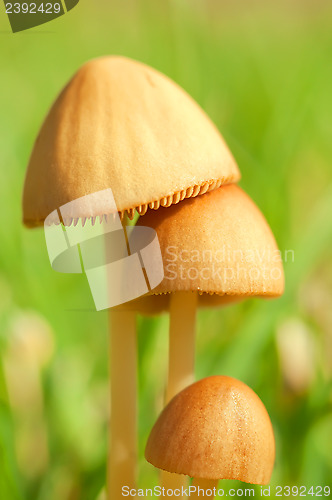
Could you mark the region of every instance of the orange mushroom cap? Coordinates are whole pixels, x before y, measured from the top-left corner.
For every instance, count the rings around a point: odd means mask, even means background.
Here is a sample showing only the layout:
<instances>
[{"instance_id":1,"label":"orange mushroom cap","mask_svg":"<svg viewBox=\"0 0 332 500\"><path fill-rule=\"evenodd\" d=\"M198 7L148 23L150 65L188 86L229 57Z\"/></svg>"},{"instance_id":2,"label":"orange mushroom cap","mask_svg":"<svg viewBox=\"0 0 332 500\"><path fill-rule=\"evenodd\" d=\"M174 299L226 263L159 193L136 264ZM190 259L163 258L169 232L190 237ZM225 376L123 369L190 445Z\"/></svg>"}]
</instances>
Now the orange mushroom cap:
<instances>
[{"instance_id":1,"label":"orange mushroom cap","mask_svg":"<svg viewBox=\"0 0 332 500\"><path fill-rule=\"evenodd\" d=\"M228 376L213 376L201 380L191 385L175 396L164 409L150 433L145 452L146 460L158 468L173 473L184 474L194 478L209 479L234 479L257 484L266 484L270 481L275 459L275 442L271 421L263 403L254 391L242 382Z\"/></svg>"},{"instance_id":2,"label":"orange mushroom cap","mask_svg":"<svg viewBox=\"0 0 332 500\"><path fill-rule=\"evenodd\" d=\"M276 297L282 295L284 288L284 275L281 256L272 232L264 216L248 195L237 185L223 186L198 198L187 200L178 205L147 214L138 221L138 225L149 226L157 232L163 258L165 276L162 282L151 291L150 295L138 300L133 306L146 313L155 313L168 309L170 294L180 291L199 292L199 306L218 306L249 297Z\"/></svg>"},{"instance_id":3,"label":"orange mushroom cap","mask_svg":"<svg viewBox=\"0 0 332 500\"><path fill-rule=\"evenodd\" d=\"M111 187L119 213L127 212L132 218L136 208L142 216L149 207L155 209L177 203L185 198L202 194L223 184L239 181L240 175L238 168L227 146L215 126L194 100L177 85L159 72L141 63L122 57L111 56L93 60L82 66L58 97L47 116L34 146L29 163L24 187L23 206L24 223L28 226L40 225L51 212L70 201ZM106 215L101 202L94 206L90 204L80 204L79 211L71 214L73 219Z\"/></svg>"}]
</instances>

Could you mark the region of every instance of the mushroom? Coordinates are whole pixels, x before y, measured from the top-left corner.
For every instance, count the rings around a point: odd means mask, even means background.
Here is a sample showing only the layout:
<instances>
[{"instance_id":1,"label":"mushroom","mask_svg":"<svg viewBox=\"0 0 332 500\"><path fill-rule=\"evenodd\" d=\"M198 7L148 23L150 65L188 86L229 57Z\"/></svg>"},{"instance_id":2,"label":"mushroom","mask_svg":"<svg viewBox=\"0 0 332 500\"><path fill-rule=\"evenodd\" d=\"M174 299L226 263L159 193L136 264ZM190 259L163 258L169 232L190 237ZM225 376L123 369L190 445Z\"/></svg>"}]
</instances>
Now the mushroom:
<instances>
[{"instance_id":1,"label":"mushroom","mask_svg":"<svg viewBox=\"0 0 332 500\"><path fill-rule=\"evenodd\" d=\"M133 218L136 211L143 216L149 207L155 210L210 191L224 184L238 181L240 176L237 166L223 139L213 124L197 104L179 87L165 76L143 64L121 57L104 57L86 63L74 76L58 97L47 116L34 146L28 167L23 194L23 220L28 227L40 226L49 215L70 202L110 188L113 193L118 213ZM129 486L134 484L137 449L136 438L136 349L135 315L122 310L110 310L112 363L111 372L112 415L111 420L111 448L108 467L109 483L109 498L119 496L124 476ZM108 215L107 204L102 198L95 204L81 202L68 209L61 221L64 227L85 223L86 219L91 219L93 225L98 215L101 221Z\"/></svg>"},{"instance_id":2,"label":"mushroom","mask_svg":"<svg viewBox=\"0 0 332 500\"><path fill-rule=\"evenodd\" d=\"M154 296L147 296L136 301L136 307L141 313L152 314L170 310L169 357L169 369L167 395L166 403L177 393L194 380L195 328L196 305L203 307L221 306L250 297L277 297L283 293L284 285L284 277L280 254L273 235L263 215L246 193L235 184L221 187L206 195L154 213L150 212L138 223L152 228L157 232L164 263L164 280L150 293ZM175 483L181 482L181 478L173 479L163 474L162 484L169 487Z\"/></svg>"},{"instance_id":3,"label":"mushroom","mask_svg":"<svg viewBox=\"0 0 332 500\"><path fill-rule=\"evenodd\" d=\"M198 488L212 490L217 487L219 479L234 479L256 484L267 484L271 478L275 457L275 443L272 425L265 406L255 392L242 382L227 376L211 376L203 379L191 385L176 395L164 409L151 431L146 447L145 455L148 462L160 469L194 478L193 484L196 488L191 487L191 498L198 498Z\"/></svg>"},{"instance_id":4,"label":"mushroom","mask_svg":"<svg viewBox=\"0 0 332 500\"><path fill-rule=\"evenodd\" d=\"M141 216L150 208L155 209L177 203L185 198L194 197L227 183L236 182L241 178L238 168L222 137L212 122L191 97L172 81L157 71L141 63L123 57L111 56L92 60L81 67L61 93L48 114L39 134L29 162L23 200L24 222L27 226L41 225L45 219L52 211L73 200L107 188L112 189L118 211L132 218L136 209ZM69 214L73 218L93 217L105 214L93 212L88 205L82 214Z\"/></svg>"}]
</instances>

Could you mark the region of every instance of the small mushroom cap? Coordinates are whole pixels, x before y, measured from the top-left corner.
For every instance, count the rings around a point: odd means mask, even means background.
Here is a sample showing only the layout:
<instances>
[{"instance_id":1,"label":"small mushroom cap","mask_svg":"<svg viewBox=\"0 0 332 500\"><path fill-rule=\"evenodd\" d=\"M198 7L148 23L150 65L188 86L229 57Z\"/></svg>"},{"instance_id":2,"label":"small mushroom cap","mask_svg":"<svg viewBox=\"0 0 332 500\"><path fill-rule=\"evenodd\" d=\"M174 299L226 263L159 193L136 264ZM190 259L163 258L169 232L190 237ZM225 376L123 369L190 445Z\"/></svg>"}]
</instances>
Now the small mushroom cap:
<instances>
[{"instance_id":1,"label":"small mushroom cap","mask_svg":"<svg viewBox=\"0 0 332 500\"><path fill-rule=\"evenodd\" d=\"M172 81L157 71L141 63L117 56L110 56L90 61L81 67L56 100L47 116L34 146L28 167L25 183L23 201L24 223L29 226L41 225L45 219L52 211L73 200L111 187L119 213L127 211L131 218L136 208L143 215L148 207L156 209L161 205L168 206L185 198L202 194L223 184L237 181L240 176L238 168L222 137L212 122L191 97ZM94 207L90 204L85 208L81 206L80 212L71 214L73 218L104 216L101 205Z\"/></svg>"},{"instance_id":2,"label":"small mushroom cap","mask_svg":"<svg viewBox=\"0 0 332 500\"><path fill-rule=\"evenodd\" d=\"M200 380L185 389L173 398L163 411L154 426L148 440L145 453L146 460L156 467L173 473L184 474L194 478L211 479L235 479L254 484L266 484L270 481L275 459L275 441L271 422L265 406L255 392L242 382L228 376L214 376Z\"/></svg>"},{"instance_id":3,"label":"small mushroom cap","mask_svg":"<svg viewBox=\"0 0 332 500\"><path fill-rule=\"evenodd\" d=\"M163 258L165 276L162 282L151 293L158 296L143 298L136 302L137 308L143 312L159 312L169 307L169 294L179 291L199 291L199 306L222 305L252 296L275 297L282 295L284 288L284 274L279 250L271 230L263 215L248 195L235 184L221 187L198 198L187 200L178 205L148 213L138 221L138 225L153 227L157 232Z\"/></svg>"}]
</instances>

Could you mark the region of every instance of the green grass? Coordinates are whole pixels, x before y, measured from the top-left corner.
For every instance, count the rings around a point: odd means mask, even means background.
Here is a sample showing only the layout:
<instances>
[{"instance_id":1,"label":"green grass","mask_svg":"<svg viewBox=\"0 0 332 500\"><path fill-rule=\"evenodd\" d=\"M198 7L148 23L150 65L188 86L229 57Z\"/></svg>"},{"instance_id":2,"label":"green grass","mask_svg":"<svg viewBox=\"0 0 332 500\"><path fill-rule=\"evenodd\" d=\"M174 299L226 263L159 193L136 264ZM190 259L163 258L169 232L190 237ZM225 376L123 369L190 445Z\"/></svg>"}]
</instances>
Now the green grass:
<instances>
[{"instance_id":1,"label":"green grass","mask_svg":"<svg viewBox=\"0 0 332 500\"><path fill-rule=\"evenodd\" d=\"M141 1L131 2L81 2L71 13L38 29L12 36L3 9L0 14L0 170L0 198L2 221L0 228L0 500L96 499L104 483L107 421L107 314L89 312L92 302L85 277L57 274L50 268L42 230L29 231L21 225L21 195L27 161L42 119L57 93L78 67L87 59L105 54L121 54L141 60L166 73L186 89L210 115L224 135L242 170L241 185L260 206L270 224L282 250L294 249L296 261L285 263L286 294L278 301L250 301L218 311L201 311L198 318L197 377L225 373L242 379L256 390L269 410L277 439L277 461L271 485L326 485L332 483L332 405L331 390L332 358L331 335L332 272L331 259L332 231L332 152L331 129L332 34L331 30L332 8L328 2L267 5L239 2L226 6L223 2L183 1ZM151 320L139 318L140 486L157 484L157 473L144 461L143 452L148 433L162 405L167 359L167 318ZM313 380L300 392L287 385L276 334L288 324L298 324L312 342ZM29 403L17 402L17 386L10 381L9 370L24 361L17 335L18 330L31 335L31 316L45 339L42 349L51 351L38 373L44 406L37 408L29 400L32 389L28 377L22 376L21 384ZM225 480L221 488L245 487ZM32 467L36 455L42 457L38 467ZM294 343L294 358L298 347Z\"/></svg>"}]
</instances>

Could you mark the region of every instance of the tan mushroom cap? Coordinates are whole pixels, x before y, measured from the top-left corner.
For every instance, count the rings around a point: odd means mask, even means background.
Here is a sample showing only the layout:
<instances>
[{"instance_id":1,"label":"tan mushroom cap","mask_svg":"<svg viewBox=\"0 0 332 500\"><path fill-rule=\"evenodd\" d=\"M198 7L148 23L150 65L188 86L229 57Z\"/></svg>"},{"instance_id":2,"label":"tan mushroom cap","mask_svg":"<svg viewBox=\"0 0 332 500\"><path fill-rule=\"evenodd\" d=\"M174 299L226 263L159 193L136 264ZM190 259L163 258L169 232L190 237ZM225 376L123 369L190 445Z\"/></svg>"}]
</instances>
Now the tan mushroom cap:
<instances>
[{"instance_id":1,"label":"tan mushroom cap","mask_svg":"<svg viewBox=\"0 0 332 500\"><path fill-rule=\"evenodd\" d=\"M139 225L153 227L157 232L163 258L165 276L163 281L150 293L157 296L143 298L135 302L137 308L143 312L159 312L168 308L170 293L181 291L199 291L199 306L216 306L236 301L242 298L255 296L266 297L276 297L282 295L284 288L284 274L279 250L271 230L263 215L248 195L236 185L228 185L215 190L203 196L185 201L177 206L170 207L166 210L162 209L155 213L151 211L138 221Z\"/></svg>"},{"instance_id":2,"label":"tan mushroom cap","mask_svg":"<svg viewBox=\"0 0 332 500\"><path fill-rule=\"evenodd\" d=\"M119 213L127 211L131 218L136 210L143 215L149 207L155 209L177 203L185 198L197 196L224 184L237 181L241 174L227 146L215 126L194 100L177 85L159 72L141 63L123 57L111 56L90 61L81 67L56 100L47 116L34 146L28 167L23 198L24 223L29 226L40 225L52 211L73 200L111 187ZM100 203L96 206L80 207L80 212L71 214L73 218L94 217L104 215Z\"/></svg>"},{"instance_id":3,"label":"tan mushroom cap","mask_svg":"<svg viewBox=\"0 0 332 500\"><path fill-rule=\"evenodd\" d=\"M145 453L147 461L156 467L173 473L184 474L194 478L211 479L235 479L250 483L267 484L271 478L275 457L275 440L270 418L262 402L255 392L242 382L228 376L212 376L199 381L188 387L174 397L163 411L154 426L148 440Z\"/></svg>"}]
</instances>

